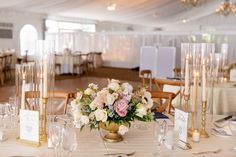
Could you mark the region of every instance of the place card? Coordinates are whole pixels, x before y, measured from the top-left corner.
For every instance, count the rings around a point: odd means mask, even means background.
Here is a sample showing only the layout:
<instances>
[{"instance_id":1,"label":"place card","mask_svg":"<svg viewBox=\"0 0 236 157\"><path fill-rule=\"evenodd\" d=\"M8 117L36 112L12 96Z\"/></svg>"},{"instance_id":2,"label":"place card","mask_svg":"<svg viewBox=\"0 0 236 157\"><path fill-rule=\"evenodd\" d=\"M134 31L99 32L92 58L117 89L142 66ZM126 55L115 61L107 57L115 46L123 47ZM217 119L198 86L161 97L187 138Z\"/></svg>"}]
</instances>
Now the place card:
<instances>
[{"instance_id":1,"label":"place card","mask_svg":"<svg viewBox=\"0 0 236 157\"><path fill-rule=\"evenodd\" d=\"M230 81L235 82L236 82L236 69L231 69L230 72Z\"/></svg>"},{"instance_id":2,"label":"place card","mask_svg":"<svg viewBox=\"0 0 236 157\"><path fill-rule=\"evenodd\" d=\"M174 129L179 132L179 140L183 141L183 142L187 143L188 131L188 119L189 115L188 113L176 108L175 111L175 119L174 123L175 123Z\"/></svg>"},{"instance_id":3,"label":"place card","mask_svg":"<svg viewBox=\"0 0 236 157\"><path fill-rule=\"evenodd\" d=\"M30 144L39 146L40 144L40 140L39 123L39 111L26 110L22 109L20 111L20 138L19 136L20 141Z\"/></svg>"}]
</instances>

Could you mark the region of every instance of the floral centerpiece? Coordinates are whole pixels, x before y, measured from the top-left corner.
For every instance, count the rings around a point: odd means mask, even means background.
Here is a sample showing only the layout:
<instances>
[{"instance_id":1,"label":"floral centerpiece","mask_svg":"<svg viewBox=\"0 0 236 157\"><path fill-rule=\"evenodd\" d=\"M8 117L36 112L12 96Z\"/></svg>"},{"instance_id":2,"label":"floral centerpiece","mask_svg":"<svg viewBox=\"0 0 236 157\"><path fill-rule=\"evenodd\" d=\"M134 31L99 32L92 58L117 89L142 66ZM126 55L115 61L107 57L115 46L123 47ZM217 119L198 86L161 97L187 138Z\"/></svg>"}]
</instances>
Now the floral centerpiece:
<instances>
[{"instance_id":1,"label":"floral centerpiece","mask_svg":"<svg viewBox=\"0 0 236 157\"><path fill-rule=\"evenodd\" d=\"M145 121L150 121L153 119L153 115L151 111L151 107L153 106L153 101L151 98L151 94L143 88L141 88L137 91L133 91L133 87L128 83L122 83L117 80L109 80L108 86L99 91L97 84L89 84L87 89L83 91L79 91L76 98L71 103L73 111L74 122L76 127L83 129L84 125L89 125L91 129L97 129L101 128L109 130L110 134L106 135L105 139L109 141L116 142L122 140L122 135L128 131L128 126L130 126L132 121L136 120Z\"/></svg>"}]
</instances>

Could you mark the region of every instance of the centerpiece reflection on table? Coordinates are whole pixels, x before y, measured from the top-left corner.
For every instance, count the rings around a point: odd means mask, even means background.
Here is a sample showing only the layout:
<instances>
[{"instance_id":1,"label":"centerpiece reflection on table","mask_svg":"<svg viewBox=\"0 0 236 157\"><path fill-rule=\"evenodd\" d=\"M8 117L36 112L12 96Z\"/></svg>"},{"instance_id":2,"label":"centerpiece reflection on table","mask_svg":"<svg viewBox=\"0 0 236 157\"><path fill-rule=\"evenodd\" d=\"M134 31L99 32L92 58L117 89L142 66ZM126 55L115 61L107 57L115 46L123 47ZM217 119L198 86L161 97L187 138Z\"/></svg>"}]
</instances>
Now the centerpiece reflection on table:
<instances>
[{"instance_id":1,"label":"centerpiece reflection on table","mask_svg":"<svg viewBox=\"0 0 236 157\"><path fill-rule=\"evenodd\" d=\"M128 126L130 126L132 121L136 120L145 121L150 121L153 119L153 115L151 111L151 107L153 106L153 101L151 98L151 94L143 88L134 91L132 86L128 83L121 83L120 81L111 79L113 80L109 80L107 87L106 87L101 90L99 90L97 85L93 84L89 84L87 89L83 91L79 91L76 98L71 103L74 121L75 126L82 130L84 126L89 125L91 129L98 129L102 128L108 131L108 134L103 137L104 140L110 142L118 142L123 140L123 136L128 130Z\"/></svg>"}]
</instances>

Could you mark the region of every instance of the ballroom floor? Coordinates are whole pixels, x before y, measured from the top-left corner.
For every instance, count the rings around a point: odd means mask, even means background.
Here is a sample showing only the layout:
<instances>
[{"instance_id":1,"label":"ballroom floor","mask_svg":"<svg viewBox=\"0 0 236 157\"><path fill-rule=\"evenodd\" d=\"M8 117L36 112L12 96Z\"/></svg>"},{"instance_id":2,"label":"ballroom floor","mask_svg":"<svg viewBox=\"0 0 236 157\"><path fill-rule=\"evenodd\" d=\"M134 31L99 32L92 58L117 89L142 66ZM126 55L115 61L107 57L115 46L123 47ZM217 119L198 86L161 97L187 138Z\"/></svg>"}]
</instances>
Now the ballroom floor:
<instances>
[{"instance_id":1,"label":"ballroom floor","mask_svg":"<svg viewBox=\"0 0 236 157\"><path fill-rule=\"evenodd\" d=\"M91 72L86 75L79 76L73 75L64 75L56 76L55 89L56 90L64 91L69 92L76 92L77 89L82 89L86 88L89 83L93 83L97 84L101 88L105 86L107 82L107 79L110 78L118 79L123 81L127 81L133 85L138 87L140 80L138 76L138 71L133 71L128 69L110 68L99 68ZM0 87L0 102L6 102L10 96L14 96L15 91L15 87L13 79L12 81L8 81L5 85Z\"/></svg>"}]
</instances>

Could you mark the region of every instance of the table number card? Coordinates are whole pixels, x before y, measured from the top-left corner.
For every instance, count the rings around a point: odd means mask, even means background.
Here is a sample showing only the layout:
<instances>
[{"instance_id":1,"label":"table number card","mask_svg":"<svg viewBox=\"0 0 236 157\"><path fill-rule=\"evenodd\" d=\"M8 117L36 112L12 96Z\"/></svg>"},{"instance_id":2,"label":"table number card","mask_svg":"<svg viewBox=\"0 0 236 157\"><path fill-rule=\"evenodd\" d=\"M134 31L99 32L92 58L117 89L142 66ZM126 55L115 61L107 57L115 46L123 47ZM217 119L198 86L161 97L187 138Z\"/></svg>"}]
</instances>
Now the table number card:
<instances>
[{"instance_id":1,"label":"table number card","mask_svg":"<svg viewBox=\"0 0 236 157\"><path fill-rule=\"evenodd\" d=\"M40 144L40 140L39 123L39 111L23 110L22 108L20 111L20 139L23 143L24 142L31 144L38 145Z\"/></svg>"},{"instance_id":2,"label":"table number card","mask_svg":"<svg viewBox=\"0 0 236 157\"><path fill-rule=\"evenodd\" d=\"M231 71L230 69L230 81L235 82L236 82L236 69L232 69Z\"/></svg>"},{"instance_id":3,"label":"table number card","mask_svg":"<svg viewBox=\"0 0 236 157\"><path fill-rule=\"evenodd\" d=\"M188 119L189 115L188 113L183 111L176 108L175 111L175 125L174 129L179 132L179 140L183 141L183 142L187 143L188 131Z\"/></svg>"}]
</instances>

